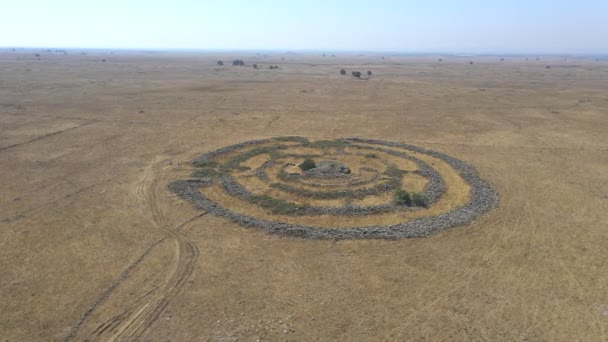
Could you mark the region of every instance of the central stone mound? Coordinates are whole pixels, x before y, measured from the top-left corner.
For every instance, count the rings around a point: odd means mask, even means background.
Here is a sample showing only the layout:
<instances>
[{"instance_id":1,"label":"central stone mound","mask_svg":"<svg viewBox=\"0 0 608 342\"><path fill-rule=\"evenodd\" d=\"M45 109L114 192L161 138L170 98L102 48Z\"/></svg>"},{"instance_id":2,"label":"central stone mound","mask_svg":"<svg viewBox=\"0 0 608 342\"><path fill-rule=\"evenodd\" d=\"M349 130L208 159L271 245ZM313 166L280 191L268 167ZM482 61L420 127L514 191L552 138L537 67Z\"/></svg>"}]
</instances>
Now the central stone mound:
<instances>
[{"instance_id":1,"label":"central stone mound","mask_svg":"<svg viewBox=\"0 0 608 342\"><path fill-rule=\"evenodd\" d=\"M467 224L496 205L498 201L497 193L478 176L473 167L459 160L441 153L406 144L386 141L354 138L314 141L299 137L282 137L245 142L221 148L201 155L192 162L191 178L178 180L170 184L171 190L200 209L225 217L243 226L263 229L269 233L316 239L408 238L425 236L446 228Z\"/></svg>"},{"instance_id":2,"label":"central stone mound","mask_svg":"<svg viewBox=\"0 0 608 342\"><path fill-rule=\"evenodd\" d=\"M314 168L304 171L303 174L305 177L318 178L335 178L350 174L351 170L345 165L335 160L323 160L318 162Z\"/></svg>"}]
</instances>

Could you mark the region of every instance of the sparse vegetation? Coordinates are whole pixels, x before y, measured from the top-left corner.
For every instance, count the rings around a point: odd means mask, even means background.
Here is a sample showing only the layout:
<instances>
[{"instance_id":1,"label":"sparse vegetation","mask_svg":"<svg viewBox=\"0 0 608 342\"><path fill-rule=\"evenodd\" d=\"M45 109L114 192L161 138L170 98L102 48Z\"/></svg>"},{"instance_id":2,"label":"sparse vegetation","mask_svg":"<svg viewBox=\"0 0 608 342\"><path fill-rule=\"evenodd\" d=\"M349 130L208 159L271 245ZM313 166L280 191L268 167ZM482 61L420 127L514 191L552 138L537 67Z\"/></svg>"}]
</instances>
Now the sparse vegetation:
<instances>
[{"instance_id":1,"label":"sparse vegetation","mask_svg":"<svg viewBox=\"0 0 608 342\"><path fill-rule=\"evenodd\" d=\"M244 66L245 64L243 60L239 59L234 59L232 65L235 66Z\"/></svg>"},{"instance_id":2,"label":"sparse vegetation","mask_svg":"<svg viewBox=\"0 0 608 342\"><path fill-rule=\"evenodd\" d=\"M224 173L224 169L222 165L216 162L204 161L195 161L191 164L197 168L190 174L194 177L216 177L221 175Z\"/></svg>"},{"instance_id":3,"label":"sparse vegetation","mask_svg":"<svg viewBox=\"0 0 608 342\"><path fill-rule=\"evenodd\" d=\"M370 77L372 76L372 71L367 71L367 76Z\"/></svg>"},{"instance_id":4,"label":"sparse vegetation","mask_svg":"<svg viewBox=\"0 0 608 342\"><path fill-rule=\"evenodd\" d=\"M340 72L341 75L346 75L346 70L345 69L341 69Z\"/></svg>"},{"instance_id":5,"label":"sparse vegetation","mask_svg":"<svg viewBox=\"0 0 608 342\"><path fill-rule=\"evenodd\" d=\"M398 178L402 176L403 172L403 171L398 168L394 165L389 165L385 171L383 172L388 176L394 178Z\"/></svg>"},{"instance_id":6,"label":"sparse vegetation","mask_svg":"<svg viewBox=\"0 0 608 342\"><path fill-rule=\"evenodd\" d=\"M367 158L372 159L377 158L377 155L373 153L368 153L364 154L364 157Z\"/></svg>"},{"instance_id":7,"label":"sparse vegetation","mask_svg":"<svg viewBox=\"0 0 608 342\"><path fill-rule=\"evenodd\" d=\"M351 73L353 77L358 78L362 77L361 76L361 72L357 71L354 71Z\"/></svg>"},{"instance_id":8,"label":"sparse vegetation","mask_svg":"<svg viewBox=\"0 0 608 342\"><path fill-rule=\"evenodd\" d=\"M216 64L219 66L223 66L224 64L224 62L220 60L219 62L218 60Z\"/></svg>"},{"instance_id":9,"label":"sparse vegetation","mask_svg":"<svg viewBox=\"0 0 608 342\"><path fill-rule=\"evenodd\" d=\"M216 177L221 175L222 173L212 168L201 168L203 169L198 169L194 170L191 174L192 177L197 177L201 178L210 177Z\"/></svg>"},{"instance_id":10,"label":"sparse vegetation","mask_svg":"<svg viewBox=\"0 0 608 342\"><path fill-rule=\"evenodd\" d=\"M298 165L303 171L306 171L312 169L316 167L316 164L314 160L310 158L306 158L302 163Z\"/></svg>"},{"instance_id":11,"label":"sparse vegetation","mask_svg":"<svg viewBox=\"0 0 608 342\"><path fill-rule=\"evenodd\" d=\"M306 208L306 206L294 204L281 199L279 199L266 195L252 195L249 199L251 202L271 211L271 212L275 214L292 215L297 214Z\"/></svg>"},{"instance_id":12,"label":"sparse vegetation","mask_svg":"<svg viewBox=\"0 0 608 342\"><path fill-rule=\"evenodd\" d=\"M252 66L255 70L256 68L257 70L258 66L257 64L253 64Z\"/></svg>"},{"instance_id":13,"label":"sparse vegetation","mask_svg":"<svg viewBox=\"0 0 608 342\"><path fill-rule=\"evenodd\" d=\"M194 167L201 168L210 167L214 168L222 166L219 163L211 161L195 161L191 163Z\"/></svg>"},{"instance_id":14,"label":"sparse vegetation","mask_svg":"<svg viewBox=\"0 0 608 342\"><path fill-rule=\"evenodd\" d=\"M10 341L56 339L70 340L134 338L201 339L334 339L353 340L369 338L410 340L489 339L571 339L602 340L608 328L608 292L599 288L606 259L606 228L605 154L608 138L603 132L607 99L598 89L608 74L608 61L574 57L565 63L553 55L543 64L525 62L521 56L484 56L468 69L466 57L446 54L445 67L434 57L415 58L393 54L382 62L376 53L360 59L345 51L339 60L303 54L286 55L285 69L267 70L271 62L280 60L281 52L274 52L252 72L256 52L239 55L140 53L118 52L100 66L109 53L93 49L87 57L74 48L67 59L59 53L19 48L14 55L4 54L0 106L6 114L2 150L4 158L2 220L7 242L2 245L4 293L19 309L1 310L2 338ZM237 155L274 144L290 147L273 160L270 153L251 158L232 169L221 166ZM441 175L444 193L429 191L432 178L415 162L387 152L392 150L418 157ZM340 161L353 172L331 179L310 176L332 158ZM387 190L364 197L328 198L326 193L375 187L384 184ZM315 140L362 136L344 148L312 149ZM351 70L375 69L372 82L334 74L345 65ZM225 189L221 180L229 177L258 198L237 197ZM327 197L307 197L272 187L273 182L322 193ZM392 162L405 173L396 185L383 172ZM413 205L396 205L394 198L397 189L407 190ZM270 138L275 134L310 136L311 145L303 147L298 138ZM310 156L318 167L303 173L297 165ZM376 312L373 324L358 324L361 312ZM248 58L246 67L231 66L232 58ZM496 201L483 180L501 190ZM421 145L415 154L399 146ZM216 67L217 57L226 58L225 65ZM188 163L193 158L218 162ZM428 197L427 210L417 196ZM352 272L336 274L336 266ZM280 298L265 300L277 290ZM230 150L228 144L247 143ZM369 143L388 139L388 145ZM46 61L32 58L37 51ZM258 4L262 12L271 8Z\"/></svg>"}]
</instances>

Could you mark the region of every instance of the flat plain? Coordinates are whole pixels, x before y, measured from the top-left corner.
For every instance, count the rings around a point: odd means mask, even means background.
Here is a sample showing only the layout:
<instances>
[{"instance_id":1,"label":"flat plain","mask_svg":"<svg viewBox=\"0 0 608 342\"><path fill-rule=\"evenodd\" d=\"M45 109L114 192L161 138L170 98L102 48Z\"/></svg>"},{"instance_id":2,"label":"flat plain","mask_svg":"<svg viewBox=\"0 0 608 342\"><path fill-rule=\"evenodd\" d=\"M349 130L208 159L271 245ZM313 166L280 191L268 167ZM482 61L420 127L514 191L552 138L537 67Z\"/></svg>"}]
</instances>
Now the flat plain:
<instances>
[{"instance_id":1,"label":"flat plain","mask_svg":"<svg viewBox=\"0 0 608 342\"><path fill-rule=\"evenodd\" d=\"M494 57L342 55L227 53L136 53L92 51L85 55L2 51L0 59L0 341L86 340L209 341L264 340L429 340L495 341L499 340L608 341L608 61L570 57ZM311 139L366 138L407 143L441 152L469 163L501 195L498 206L469 225L450 229L424 238L392 240L309 240L268 234L201 211L168 190L169 183L187 176L190 161L203 153L242 141L296 135ZM233 67L232 59L244 59L246 67ZM350 71L363 71L364 79L351 78Z\"/></svg>"}]
</instances>

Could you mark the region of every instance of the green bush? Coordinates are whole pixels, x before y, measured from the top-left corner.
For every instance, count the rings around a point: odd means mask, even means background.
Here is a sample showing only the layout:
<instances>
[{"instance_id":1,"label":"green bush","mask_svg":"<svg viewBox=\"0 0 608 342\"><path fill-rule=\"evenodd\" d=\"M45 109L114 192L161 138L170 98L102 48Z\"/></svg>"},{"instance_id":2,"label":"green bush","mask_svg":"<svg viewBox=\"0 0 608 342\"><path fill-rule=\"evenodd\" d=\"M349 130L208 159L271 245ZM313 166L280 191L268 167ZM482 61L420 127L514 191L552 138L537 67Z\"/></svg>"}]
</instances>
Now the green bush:
<instances>
[{"instance_id":1,"label":"green bush","mask_svg":"<svg viewBox=\"0 0 608 342\"><path fill-rule=\"evenodd\" d=\"M409 193L402 189L400 189L396 191L394 196L394 200L397 205L404 205L411 206L412 204L412 199Z\"/></svg>"},{"instance_id":2,"label":"green bush","mask_svg":"<svg viewBox=\"0 0 608 342\"><path fill-rule=\"evenodd\" d=\"M368 158L372 159L377 158L377 155L373 153L366 153L368 154L364 154L365 159L366 158Z\"/></svg>"},{"instance_id":3,"label":"green bush","mask_svg":"<svg viewBox=\"0 0 608 342\"><path fill-rule=\"evenodd\" d=\"M425 195L424 195L420 193L414 193L412 196L412 201L414 205L415 206L422 207L426 208L428 205L428 200Z\"/></svg>"},{"instance_id":4,"label":"green bush","mask_svg":"<svg viewBox=\"0 0 608 342\"><path fill-rule=\"evenodd\" d=\"M306 158L299 166L303 171L306 171L312 169L316 167L316 164L314 160L310 158Z\"/></svg>"}]
</instances>

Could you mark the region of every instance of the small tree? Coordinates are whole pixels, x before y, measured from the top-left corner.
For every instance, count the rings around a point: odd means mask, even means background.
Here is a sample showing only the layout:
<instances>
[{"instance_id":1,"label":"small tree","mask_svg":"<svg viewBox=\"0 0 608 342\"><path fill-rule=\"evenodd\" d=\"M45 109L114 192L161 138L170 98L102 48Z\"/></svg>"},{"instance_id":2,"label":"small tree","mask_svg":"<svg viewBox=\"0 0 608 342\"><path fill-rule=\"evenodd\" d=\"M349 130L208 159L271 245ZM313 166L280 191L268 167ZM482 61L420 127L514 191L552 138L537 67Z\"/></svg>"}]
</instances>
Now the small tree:
<instances>
[{"instance_id":1,"label":"small tree","mask_svg":"<svg viewBox=\"0 0 608 342\"><path fill-rule=\"evenodd\" d=\"M270 67L269 65L269 69L272 69L270 70L274 69L274 66L271 65Z\"/></svg>"},{"instance_id":2,"label":"small tree","mask_svg":"<svg viewBox=\"0 0 608 342\"><path fill-rule=\"evenodd\" d=\"M313 159L309 158L307 158L299 165L298 166L304 171L306 171L316 167L316 164Z\"/></svg>"},{"instance_id":3,"label":"small tree","mask_svg":"<svg viewBox=\"0 0 608 342\"><path fill-rule=\"evenodd\" d=\"M372 71L367 71L367 76L370 77L372 76Z\"/></svg>"},{"instance_id":4,"label":"small tree","mask_svg":"<svg viewBox=\"0 0 608 342\"><path fill-rule=\"evenodd\" d=\"M361 72L357 71L354 71L351 73L353 77L360 78L361 76Z\"/></svg>"},{"instance_id":5,"label":"small tree","mask_svg":"<svg viewBox=\"0 0 608 342\"><path fill-rule=\"evenodd\" d=\"M346 75L346 70L345 69L341 69L340 72L341 75Z\"/></svg>"},{"instance_id":6,"label":"small tree","mask_svg":"<svg viewBox=\"0 0 608 342\"><path fill-rule=\"evenodd\" d=\"M234 65L232 66L243 66L245 65L244 61L239 59L235 59L232 64Z\"/></svg>"},{"instance_id":7,"label":"small tree","mask_svg":"<svg viewBox=\"0 0 608 342\"><path fill-rule=\"evenodd\" d=\"M254 64L252 65L254 69L257 69L258 67L258 65L256 64Z\"/></svg>"},{"instance_id":8,"label":"small tree","mask_svg":"<svg viewBox=\"0 0 608 342\"><path fill-rule=\"evenodd\" d=\"M412 200L410 194L406 191L402 189L400 189L395 192L394 199L395 204L400 205L412 206Z\"/></svg>"},{"instance_id":9,"label":"small tree","mask_svg":"<svg viewBox=\"0 0 608 342\"><path fill-rule=\"evenodd\" d=\"M217 65L219 66L223 66L224 65L223 61L219 60L218 62L217 60Z\"/></svg>"}]
</instances>

